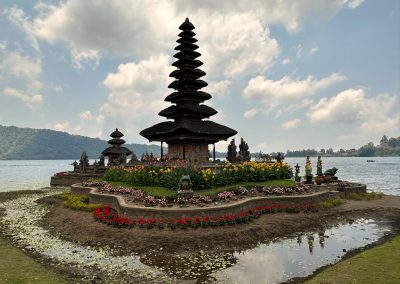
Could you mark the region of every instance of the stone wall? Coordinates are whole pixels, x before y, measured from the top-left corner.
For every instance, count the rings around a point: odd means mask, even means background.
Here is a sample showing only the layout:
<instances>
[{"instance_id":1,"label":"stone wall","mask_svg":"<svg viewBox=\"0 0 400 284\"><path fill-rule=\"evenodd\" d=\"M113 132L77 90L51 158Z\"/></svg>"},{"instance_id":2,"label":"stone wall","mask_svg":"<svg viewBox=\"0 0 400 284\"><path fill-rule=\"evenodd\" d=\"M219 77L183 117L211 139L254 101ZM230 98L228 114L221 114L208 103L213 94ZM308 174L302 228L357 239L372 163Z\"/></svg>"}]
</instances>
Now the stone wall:
<instances>
[{"instance_id":1,"label":"stone wall","mask_svg":"<svg viewBox=\"0 0 400 284\"><path fill-rule=\"evenodd\" d=\"M53 186L70 186L73 184L82 182L87 180L92 177L83 176L85 177L73 176L52 176L50 181L50 185Z\"/></svg>"},{"instance_id":2,"label":"stone wall","mask_svg":"<svg viewBox=\"0 0 400 284\"><path fill-rule=\"evenodd\" d=\"M362 194L367 192L367 188L366 185L362 184L359 184L353 183L346 187L337 187L337 189L340 193L340 196L345 197L349 194L351 193Z\"/></svg>"},{"instance_id":3,"label":"stone wall","mask_svg":"<svg viewBox=\"0 0 400 284\"><path fill-rule=\"evenodd\" d=\"M224 205L204 207L188 208L175 208L153 207L148 207L128 205L122 197L117 195L100 193L96 188L87 188L76 184L71 186L71 192L87 195L89 189L90 191L88 195L89 197L90 203L106 204L117 210L119 214L137 218L140 217L152 218L161 217L165 219L172 218L178 218L184 216L192 216L190 217L206 215L210 216L230 213L234 214L241 211L246 211L251 208L258 206L265 206L275 204L280 204L284 205L291 204L297 204L301 205L306 204L316 204L321 201L330 199L339 195L339 192L335 191L323 190L319 192L307 195L279 196L251 197L247 199L228 203Z\"/></svg>"}]
</instances>

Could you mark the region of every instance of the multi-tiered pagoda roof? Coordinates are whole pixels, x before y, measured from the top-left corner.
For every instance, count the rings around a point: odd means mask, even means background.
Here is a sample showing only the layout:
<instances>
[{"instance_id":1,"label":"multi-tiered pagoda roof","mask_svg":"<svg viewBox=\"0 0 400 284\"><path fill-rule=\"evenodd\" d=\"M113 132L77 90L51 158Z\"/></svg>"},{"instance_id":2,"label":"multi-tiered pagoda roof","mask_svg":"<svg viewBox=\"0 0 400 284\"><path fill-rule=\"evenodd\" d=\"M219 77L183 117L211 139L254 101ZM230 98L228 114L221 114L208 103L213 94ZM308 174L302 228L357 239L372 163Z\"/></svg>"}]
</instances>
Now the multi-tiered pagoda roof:
<instances>
[{"instance_id":1,"label":"multi-tiered pagoda roof","mask_svg":"<svg viewBox=\"0 0 400 284\"><path fill-rule=\"evenodd\" d=\"M180 142L199 142L211 144L229 138L237 133L235 130L209 120L205 120L218 113L215 109L204 104L205 101L211 99L211 95L199 90L209 85L201 79L206 73L198 68L204 63L196 59L202 54L196 51L198 49L197 40L193 37L196 35L193 31L195 27L187 18L179 27L182 32L179 33L178 46L174 49L178 52L173 56L177 59L172 65L177 68L169 76L176 79L168 86L176 91L166 97L164 100L173 104L160 112L159 115L174 121L168 121L162 122L141 131L140 134L151 141Z\"/></svg>"},{"instance_id":2,"label":"multi-tiered pagoda roof","mask_svg":"<svg viewBox=\"0 0 400 284\"><path fill-rule=\"evenodd\" d=\"M105 156L124 156L122 155L129 156L133 152L127 148L122 146L126 141L122 139L120 139L124 136L116 127L116 130L110 134L111 138L108 142L111 146L105 149L102 153Z\"/></svg>"}]
</instances>

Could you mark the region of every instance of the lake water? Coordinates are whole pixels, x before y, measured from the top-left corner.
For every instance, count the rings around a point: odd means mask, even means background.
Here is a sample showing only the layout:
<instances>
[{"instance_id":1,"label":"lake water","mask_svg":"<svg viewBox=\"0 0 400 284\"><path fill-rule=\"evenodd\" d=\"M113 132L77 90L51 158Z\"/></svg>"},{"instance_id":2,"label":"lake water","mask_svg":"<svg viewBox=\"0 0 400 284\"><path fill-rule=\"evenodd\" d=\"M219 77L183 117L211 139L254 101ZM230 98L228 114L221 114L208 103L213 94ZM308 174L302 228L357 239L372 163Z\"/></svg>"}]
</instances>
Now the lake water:
<instances>
[{"instance_id":1,"label":"lake water","mask_svg":"<svg viewBox=\"0 0 400 284\"><path fill-rule=\"evenodd\" d=\"M80 266L80 269L88 269L88 274L93 275L93 265L97 265L96 270L102 276L110 277L113 283L115 275L106 275L111 271L143 275L149 278L147 283L164 283L168 282L189 283L278 283L296 277L302 277L312 274L317 268L338 261L348 251L375 242L391 230L391 225L384 221L377 221L370 219L358 219L351 222L339 222L334 226L327 226L324 230L300 232L296 235L266 241L233 251L229 250L211 254L196 251L179 255L165 255L161 251L150 251L141 256L132 255L120 256L90 247L59 240L40 227L40 218L26 219L26 214L34 212L31 208L42 206L27 197L11 201L6 212L19 230L26 230L22 233L15 231L16 236L26 238L28 247L62 265ZM369 189L382 191L388 194L400 195L400 157L374 158L375 162L367 163L365 158L323 158L324 169L336 166L339 170L337 175L340 179L365 183ZM72 170L71 161L66 160L50 161L0 161L0 191L38 189L49 185L50 176L56 172ZM301 175L304 175L305 158L287 158L286 161L293 166L298 163L301 167ZM313 173L315 173L316 158L312 158ZM44 214L42 210L37 210L40 214Z\"/></svg>"},{"instance_id":2,"label":"lake water","mask_svg":"<svg viewBox=\"0 0 400 284\"><path fill-rule=\"evenodd\" d=\"M375 157L371 158L359 157L327 157L322 160L324 170L335 167L339 169L337 176L343 180L366 183L368 190L381 191L387 194L400 195L400 157ZM72 170L71 160L0 160L0 192L16 190L34 189L38 189L49 185L50 176L57 172ZM287 158L284 160L294 167L298 163L301 167L301 175L304 175L305 158ZM316 171L316 158L311 158L314 175ZM367 159L372 159L376 162L367 162Z\"/></svg>"}]
</instances>

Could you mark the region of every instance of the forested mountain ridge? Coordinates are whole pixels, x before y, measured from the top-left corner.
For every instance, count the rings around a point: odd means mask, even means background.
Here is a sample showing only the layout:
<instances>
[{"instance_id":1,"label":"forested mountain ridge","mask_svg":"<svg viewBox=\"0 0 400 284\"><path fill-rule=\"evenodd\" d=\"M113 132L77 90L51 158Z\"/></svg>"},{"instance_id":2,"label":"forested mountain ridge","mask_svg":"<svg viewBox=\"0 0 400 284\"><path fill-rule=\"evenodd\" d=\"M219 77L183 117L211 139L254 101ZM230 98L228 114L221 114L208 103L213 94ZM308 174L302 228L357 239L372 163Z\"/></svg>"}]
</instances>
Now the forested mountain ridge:
<instances>
[{"instance_id":1,"label":"forested mountain ridge","mask_svg":"<svg viewBox=\"0 0 400 284\"><path fill-rule=\"evenodd\" d=\"M66 159L78 159L83 151L86 151L89 157L94 159L98 159L102 151L109 146L107 142L98 138L93 138L77 135L72 135L64 132L46 129L21 128L13 126L4 126L0 125L0 159L5 160L34 160L41 159L45 160ZM143 152L152 152L158 156L160 152L160 146L155 145L135 144L125 144L124 146L132 150L139 158Z\"/></svg>"}]
</instances>

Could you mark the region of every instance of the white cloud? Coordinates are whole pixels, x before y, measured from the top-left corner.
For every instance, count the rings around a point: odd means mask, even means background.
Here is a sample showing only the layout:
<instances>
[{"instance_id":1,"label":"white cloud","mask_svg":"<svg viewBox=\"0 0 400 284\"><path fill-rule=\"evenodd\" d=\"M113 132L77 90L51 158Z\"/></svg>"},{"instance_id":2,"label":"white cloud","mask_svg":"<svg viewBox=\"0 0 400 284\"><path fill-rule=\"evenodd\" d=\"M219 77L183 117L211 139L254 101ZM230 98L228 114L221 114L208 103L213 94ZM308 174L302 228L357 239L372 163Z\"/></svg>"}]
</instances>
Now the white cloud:
<instances>
[{"instance_id":1,"label":"white cloud","mask_svg":"<svg viewBox=\"0 0 400 284\"><path fill-rule=\"evenodd\" d=\"M381 94L370 98L366 98L364 90L360 89L348 89L329 99L327 98L323 98L315 105L310 108L310 112L308 114L310 121L314 123L321 122L346 123L360 123L360 130L365 133L370 132L382 131L384 133L393 133L399 130L400 120L400 111L392 115L390 113L396 101L396 96L391 96L387 94Z\"/></svg>"},{"instance_id":2,"label":"white cloud","mask_svg":"<svg viewBox=\"0 0 400 284\"><path fill-rule=\"evenodd\" d=\"M331 17L345 5L342 0L328 1L318 1L302 0L289 2L276 0L271 1L255 0L250 6L246 0L228 1L182 1L178 0L162 1L152 0L148 1L140 0L68 0L55 4L49 4L41 2L35 6L38 15L32 19L26 16L22 10L14 7L7 11L10 20L26 33L33 46L38 49L38 39L53 43L60 42L66 44L70 50L74 66L81 68L88 62L96 66L101 54L107 54L119 56L134 56L141 59L160 53L167 53L177 33L176 28L188 14L194 21L204 54L209 54L208 46L215 49L214 58L210 58L210 66L220 66L217 64L227 62L221 67L225 76L232 77L245 72L252 66L257 67L270 66L278 51L278 45L269 35L268 25L283 25L289 33L301 30L304 24L311 19L323 21Z\"/></svg>"},{"instance_id":3,"label":"white cloud","mask_svg":"<svg viewBox=\"0 0 400 284\"><path fill-rule=\"evenodd\" d=\"M71 134L78 134L81 132L82 128L83 127L79 124L73 127L69 121L63 121L65 122L60 122L52 124L47 124L47 126L46 127L54 130L59 131L67 132ZM85 130L85 135L86 135L90 136L90 132L89 135Z\"/></svg>"},{"instance_id":4,"label":"white cloud","mask_svg":"<svg viewBox=\"0 0 400 284\"><path fill-rule=\"evenodd\" d=\"M231 84L231 81L229 80L223 80L221 81L215 82L210 82L209 85L203 90L214 96L223 96Z\"/></svg>"},{"instance_id":5,"label":"white cloud","mask_svg":"<svg viewBox=\"0 0 400 284\"><path fill-rule=\"evenodd\" d=\"M278 81L268 80L261 76L257 76L249 81L242 95L247 99L265 102L264 103L267 108L272 108L287 100L298 99L312 95L318 91L325 89L334 84L342 81L346 78L339 74L335 73L319 80L315 79L311 76L309 76L304 80L294 80L286 75Z\"/></svg>"},{"instance_id":6,"label":"white cloud","mask_svg":"<svg viewBox=\"0 0 400 284\"><path fill-rule=\"evenodd\" d=\"M253 108L247 111L243 114L244 118L248 119L252 118L260 112L260 109Z\"/></svg>"},{"instance_id":7,"label":"white cloud","mask_svg":"<svg viewBox=\"0 0 400 284\"><path fill-rule=\"evenodd\" d=\"M4 41L0 41L0 50L6 50L8 43L9 42L2 40Z\"/></svg>"},{"instance_id":8,"label":"white cloud","mask_svg":"<svg viewBox=\"0 0 400 284\"><path fill-rule=\"evenodd\" d=\"M18 77L22 77L30 79L35 80L40 76L42 70L41 61L40 59L30 59L29 57L23 56L21 53L14 51L5 54L3 61L0 65L0 69L6 70L8 72L12 75Z\"/></svg>"},{"instance_id":9,"label":"white cloud","mask_svg":"<svg viewBox=\"0 0 400 284\"><path fill-rule=\"evenodd\" d=\"M286 1L273 0L269 1L261 0L253 0L250 6L248 0L226 1L204 0L200 1L192 0L179 0L174 2L179 14L186 14L195 12L200 10L213 11L217 11L223 14L235 12L256 12L263 24L268 24L281 25L285 27L287 31L292 32L299 31L303 26L305 22L312 20L326 20L333 16L344 4L342 0L326 1L312 1L308 0Z\"/></svg>"},{"instance_id":10,"label":"white cloud","mask_svg":"<svg viewBox=\"0 0 400 284\"><path fill-rule=\"evenodd\" d=\"M290 58L285 58L287 59L282 60L281 64L284 65L290 64L291 62Z\"/></svg>"},{"instance_id":11,"label":"white cloud","mask_svg":"<svg viewBox=\"0 0 400 284\"><path fill-rule=\"evenodd\" d=\"M269 29L262 24L255 13L238 13L222 14L217 12L213 12L200 10L197 14L190 16L196 28L195 32L198 34L199 44L199 51L203 55L199 58L206 64L201 67L208 74L208 78L218 81L234 78L246 74L252 75L256 72L271 67L279 53L279 47L277 41L270 37Z\"/></svg>"},{"instance_id":12,"label":"white cloud","mask_svg":"<svg viewBox=\"0 0 400 284\"><path fill-rule=\"evenodd\" d=\"M32 28L23 30L33 37L53 43L60 42L65 43L69 48L74 66L81 69L88 63L95 67L100 59L100 53L105 52L111 55L145 57L159 53L161 49L169 47L175 33L178 22L182 20L175 17L173 11L174 7L167 2L138 0L98 1L90 0L86 1L70 0L55 5L51 4L44 4L38 5L39 15L31 21L26 18L19 21Z\"/></svg>"},{"instance_id":13,"label":"white cloud","mask_svg":"<svg viewBox=\"0 0 400 284\"><path fill-rule=\"evenodd\" d=\"M74 67L78 69L84 69L84 66L88 65L93 67L91 68L96 69L100 62L101 56L100 57L100 52L97 50L89 50L79 51L76 49L72 49L71 52L71 56L73 64Z\"/></svg>"},{"instance_id":14,"label":"white cloud","mask_svg":"<svg viewBox=\"0 0 400 284\"><path fill-rule=\"evenodd\" d=\"M392 117L390 117L386 115L380 115L373 117L370 118L366 121L362 123L360 128L362 132L376 134L376 133L378 129L380 133L383 133L389 135L398 135L400 128L400 112Z\"/></svg>"},{"instance_id":15,"label":"white cloud","mask_svg":"<svg viewBox=\"0 0 400 284\"><path fill-rule=\"evenodd\" d=\"M30 108L34 108L39 106L42 104L43 98L40 94L27 94L20 90L19 90L12 88L6 88L3 90L3 94L7 96L14 97L18 99L24 103L24 104Z\"/></svg>"},{"instance_id":16,"label":"white cloud","mask_svg":"<svg viewBox=\"0 0 400 284\"><path fill-rule=\"evenodd\" d=\"M317 46L310 48L309 53L309 55L311 55L315 53L319 50L319 47Z\"/></svg>"},{"instance_id":17,"label":"white cloud","mask_svg":"<svg viewBox=\"0 0 400 284\"><path fill-rule=\"evenodd\" d=\"M297 118L296 119L290 120L283 123L282 124L281 126L285 129L294 129L298 127L301 123L301 120Z\"/></svg>"},{"instance_id":18,"label":"white cloud","mask_svg":"<svg viewBox=\"0 0 400 284\"><path fill-rule=\"evenodd\" d=\"M80 118L83 120L93 120L94 118L91 112L92 111L87 110L89 111L81 111L80 114Z\"/></svg>"},{"instance_id":19,"label":"white cloud","mask_svg":"<svg viewBox=\"0 0 400 284\"><path fill-rule=\"evenodd\" d=\"M14 6L7 10L5 11L8 15L9 20L12 22L23 31L26 35L31 45L35 50L39 50L39 46L34 30L33 25L32 25L30 20L21 9L19 9Z\"/></svg>"},{"instance_id":20,"label":"white cloud","mask_svg":"<svg viewBox=\"0 0 400 284\"><path fill-rule=\"evenodd\" d=\"M136 135L141 130L152 125L157 120L162 119L156 114L170 104L163 101L166 95L171 92L167 87L171 80L167 75L173 70L169 65L168 57L164 55L154 57L135 63L119 64L117 72L108 74L103 83L110 91L107 100L100 108L96 121L100 123L111 119L118 122L121 127L129 126L130 131Z\"/></svg>"},{"instance_id":21,"label":"white cloud","mask_svg":"<svg viewBox=\"0 0 400 284\"><path fill-rule=\"evenodd\" d=\"M42 64L40 59L36 58L32 59L24 55L18 51L8 51L5 45L5 48L0 50L0 71L2 71L4 78L2 81L6 82L6 86L3 91L3 94L9 96L16 98L23 102L27 106L32 109L42 105L43 97L40 93L40 91L43 87L43 83L39 80L42 72Z\"/></svg>"},{"instance_id":22,"label":"white cloud","mask_svg":"<svg viewBox=\"0 0 400 284\"><path fill-rule=\"evenodd\" d=\"M365 115L363 105L365 102L364 91L360 89L356 90L352 89L348 89L329 99L327 98L323 98L315 105L310 108L311 112L308 113L311 122L317 122L332 121L336 122L349 123L354 122L358 120L364 115Z\"/></svg>"},{"instance_id":23,"label":"white cloud","mask_svg":"<svg viewBox=\"0 0 400 284\"><path fill-rule=\"evenodd\" d=\"M348 7L352 8L353 9L354 9L361 5L364 1L365 0L346 0L343 2L347 3Z\"/></svg>"}]
</instances>

